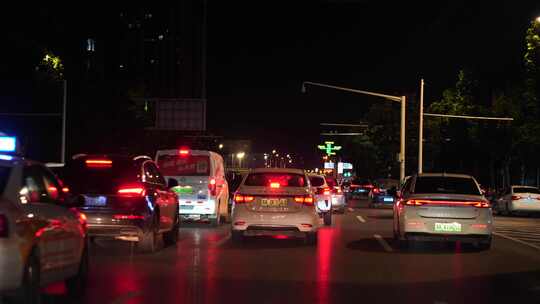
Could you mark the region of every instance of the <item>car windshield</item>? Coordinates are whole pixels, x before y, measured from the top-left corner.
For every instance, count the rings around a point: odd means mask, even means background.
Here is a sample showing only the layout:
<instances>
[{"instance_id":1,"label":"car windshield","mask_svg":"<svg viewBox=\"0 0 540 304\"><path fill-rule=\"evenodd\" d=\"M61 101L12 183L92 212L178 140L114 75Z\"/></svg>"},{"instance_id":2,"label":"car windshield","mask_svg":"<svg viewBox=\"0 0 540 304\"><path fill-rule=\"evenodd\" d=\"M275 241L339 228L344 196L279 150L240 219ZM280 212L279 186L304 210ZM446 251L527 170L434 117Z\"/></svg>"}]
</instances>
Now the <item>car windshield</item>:
<instances>
[{"instance_id":1,"label":"car windshield","mask_svg":"<svg viewBox=\"0 0 540 304\"><path fill-rule=\"evenodd\" d=\"M471 195L481 195L480 191L478 187L472 178L445 177L435 176L423 176L417 178L414 187L414 193L454 194Z\"/></svg>"},{"instance_id":2,"label":"car windshield","mask_svg":"<svg viewBox=\"0 0 540 304\"><path fill-rule=\"evenodd\" d=\"M271 187L274 185L274 187L302 187L306 186L306 183L304 175L297 174L291 173L250 173L247 177L244 183L245 186Z\"/></svg>"},{"instance_id":3,"label":"car windshield","mask_svg":"<svg viewBox=\"0 0 540 304\"><path fill-rule=\"evenodd\" d=\"M136 182L140 180L139 175L142 173L137 170L141 167L135 165L131 160L117 159L112 159L111 165L95 166L86 164L85 160L77 160L68 163L60 176L63 180L64 184L69 187L72 193L79 194L115 194L122 185Z\"/></svg>"},{"instance_id":4,"label":"car windshield","mask_svg":"<svg viewBox=\"0 0 540 304\"><path fill-rule=\"evenodd\" d=\"M540 194L540 189L532 187L514 187L513 190L514 193L527 193Z\"/></svg>"},{"instance_id":5,"label":"car windshield","mask_svg":"<svg viewBox=\"0 0 540 304\"><path fill-rule=\"evenodd\" d=\"M11 169L10 167L2 166L0 166L0 193L1 195L4 191L10 175Z\"/></svg>"},{"instance_id":6,"label":"car windshield","mask_svg":"<svg viewBox=\"0 0 540 304\"><path fill-rule=\"evenodd\" d=\"M161 172L165 176L210 176L210 160L209 156L205 155L190 155L186 156L174 155L160 155L157 160L157 164Z\"/></svg>"},{"instance_id":7,"label":"car windshield","mask_svg":"<svg viewBox=\"0 0 540 304\"><path fill-rule=\"evenodd\" d=\"M324 185L325 183L325 179L323 177L317 176L310 176L309 178L311 186L315 187L319 187Z\"/></svg>"}]
</instances>

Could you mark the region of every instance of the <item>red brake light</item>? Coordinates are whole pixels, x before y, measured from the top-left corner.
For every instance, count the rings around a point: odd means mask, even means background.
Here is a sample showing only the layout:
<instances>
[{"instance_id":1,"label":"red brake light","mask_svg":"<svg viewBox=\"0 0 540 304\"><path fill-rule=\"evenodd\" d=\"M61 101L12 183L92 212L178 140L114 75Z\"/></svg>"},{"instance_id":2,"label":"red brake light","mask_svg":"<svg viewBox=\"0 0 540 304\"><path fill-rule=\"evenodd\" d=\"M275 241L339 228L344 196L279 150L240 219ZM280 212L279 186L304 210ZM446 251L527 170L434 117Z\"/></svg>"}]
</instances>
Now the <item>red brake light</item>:
<instances>
[{"instance_id":1,"label":"red brake light","mask_svg":"<svg viewBox=\"0 0 540 304\"><path fill-rule=\"evenodd\" d=\"M63 193L69 193L70 191L71 190L67 187L63 187L62 190Z\"/></svg>"},{"instance_id":2,"label":"red brake light","mask_svg":"<svg viewBox=\"0 0 540 304\"><path fill-rule=\"evenodd\" d=\"M419 206L424 204L428 202L428 201L411 200L407 200L406 202L405 200L405 205L412 206Z\"/></svg>"},{"instance_id":3,"label":"red brake light","mask_svg":"<svg viewBox=\"0 0 540 304\"><path fill-rule=\"evenodd\" d=\"M379 188L373 188L373 190L372 190L374 194L379 194L381 192Z\"/></svg>"},{"instance_id":4,"label":"red brake light","mask_svg":"<svg viewBox=\"0 0 540 304\"><path fill-rule=\"evenodd\" d=\"M143 196L145 191L145 188L141 186L137 185L128 185L120 187L117 193L120 195L125 196Z\"/></svg>"},{"instance_id":5,"label":"red brake light","mask_svg":"<svg viewBox=\"0 0 540 304\"><path fill-rule=\"evenodd\" d=\"M85 162L86 166L90 168L108 168L112 167L112 161L107 159L87 159Z\"/></svg>"},{"instance_id":6,"label":"red brake light","mask_svg":"<svg viewBox=\"0 0 540 304\"><path fill-rule=\"evenodd\" d=\"M334 193L341 194L342 193L342 189L339 187L335 187L334 189Z\"/></svg>"},{"instance_id":7,"label":"red brake light","mask_svg":"<svg viewBox=\"0 0 540 304\"><path fill-rule=\"evenodd\" d=\"M117 220L140 220L144 219L144 216L142 215L124 214L116 214L112 216L114 217L113 218Z\"/></svg>"},{"instance_id":8,"label":"red brake light","mask_svg":"<svg viewBox=\"0 0 540 304\"><path fill-rule=\"evenodd\" d=\"M280 183L276 182L271 182L270 185L270 187L276 189L276 188L280 188Z\"/></svg>"},{"instance_id":9,"label":"red brake light","mask_svg":"<svg viewBox=\"0 0 540 304\"><path fill-rule=\"evenodd\" d=\"M404 205L413 206L419 206L427 204L438 205L449 205L472 206L478 208L489 208L490 206L491 205L487 202L483 201L459 201L429 200L417 200L411 199L413 200L407 200Z\"/></svg>"},{"instance_id":10,"label":"red brake light","mask_svg":"<svg viewBox=\"0 0 540 304\"><path fill-rule=\"evenodd\" d=\"M516 195L512 195L511 199L514 200L519 200L523 197Z\"/></svg>"},{"instance_id":11,"label":"red brake light","mask_svg":"<svg viewBox=\"0 0 540 304\"><path fill-rule=\"evenodd\" d=\"M179 151L179 155L184 157L189 155L190 154L190 150L186 147L181 147Z\"/></svg>"},{"instance_id":12,"label":"red brake light","mask_svg":"<svg viewBox=\"0 0 540 304\"><path fill-rule=\"evenodd\" d=\"M210 178L208 182L208 190L209 190L211 195L214 196L216 195L216 180L214 178Z\"/></svg>"},{"instance_id":13,"label":"red brake light","mask_svg":"<svg viewBox=\"0 0 540 304\"><path fill-rule=\"evenodd\" d=\"M330 195L330 188L324 188L323 191L323 195Z\"/></svg>"},{"instance_id":14,"label":"red brake light","mask_svg":"<svg viewBox=\"0 0 540 304\"><path fill-rule=\"evenodd\" d=\"M250 196L241 194L235 194L234 198L234 202L238 204L244 203L248 203L253 202L255 198L254 196Z\"/></svg>"},{"instance_id":15,"label":"red brake light","mask_svg":"<svg viewBox=\"0 0 540 304\"><path fill-rule=\"evenodd\" d=\"M0 214L0 237L4 238L7 237L8 237L8 222L6 216L2 214Z\"/></svg>"}]
</instances>

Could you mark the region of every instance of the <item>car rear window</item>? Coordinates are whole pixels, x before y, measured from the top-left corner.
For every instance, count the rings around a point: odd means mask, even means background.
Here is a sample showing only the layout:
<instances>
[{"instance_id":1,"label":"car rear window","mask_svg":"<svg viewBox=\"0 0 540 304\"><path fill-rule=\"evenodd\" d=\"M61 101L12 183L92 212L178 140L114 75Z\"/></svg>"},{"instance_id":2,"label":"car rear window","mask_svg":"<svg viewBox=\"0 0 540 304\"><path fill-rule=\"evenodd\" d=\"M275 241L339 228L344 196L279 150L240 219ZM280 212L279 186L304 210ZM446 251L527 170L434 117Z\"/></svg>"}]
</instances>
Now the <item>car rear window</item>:
<instances>
[{"instance_id":1,"label":"car rear window","mask_svg":"<svg viewBox=\"0 0 540 304\"><path fill-rule=\"evenodd\" d=\"M309 178L311 185L311 186L315 187L319 187L324 185L325 183L325 179L323 177L315 176L310 176Z\"/></svg>"},{"instance_id":2,"label":"car rear window","mask_svg":"<svg viewBox=\"0 0 540 304\"><path fill-rule=\"evenodd\" d=\"M469 178L447 177L443 177L435 176L433 177L418 177L415 184L414 189L414 193L426 193L449 194L477 195L481 195L480 191L477 186L473 179Z\"/></svg>"},{"instance_id":3,"label":"car rear window","mask_svg":"<svg viewBox=\"0 0 540 304\"><path fill-rule=\"evenodd\" d=\"M325 180L326 178L326 182L329 187L334 187L338 186L336 180L334 178L330 178L326 177Z\"/></svg>"},{"instance_id":4,"label":"car rear window","mask_svg":"<svg viewBox=\"0 0 540 304\"><path fill-rule=\"evenodd\" d=\"M273 183L279 183L281 187L302 187L306 186L305 176L300 174L288 173L250 173L247 177L244 183L245 186L252 186L269 187Z\"/></svg>"},{"instance_id":5,"label":"car rear window","mask_svg":"<svg viewBox=\"0 0 540 304\"><path fill-rule=\"evenodd\" d=\"M0 167L0 194L2 194L3 193L9 178L11 169L10 167Z\"/></svg>"},{"instance_id":6,"label":"car rear window","mask_svg":"<svg viewBox=\"0 0 540 304\"><path fill-rule=\"evenodd\" d=\"M513 190L514 193L527 193L540 194L540 190L538 188L526 187L514 187Z\"/></svg>"},{"instance_id":7,"label":"car rear window","mask_svg":"<svg viewBox=\"0 0 540 304\"><path fill-rule=\"evenodd\" d=\"M162 174L166 176L210 176L210 160L209 156L205 155L191 155L187 156L171 155L162 155L158 157L157 164Z\"/></svg>"},{"instance_id":8,"label":"car rear window","mask_svg":"<svg viewBox=\"0 0 540 304\"><path fill-rule=\"evenodd\" d=\"M63 171L63 179L65 184L70 188L72 193L79 194L115 194L122 185L136 182L140 180L140 166L129 160L117 160L113 159L111 166L93 167L88 167L84 160L78 160L68 163Z\"/></svg>"}]
</instances>

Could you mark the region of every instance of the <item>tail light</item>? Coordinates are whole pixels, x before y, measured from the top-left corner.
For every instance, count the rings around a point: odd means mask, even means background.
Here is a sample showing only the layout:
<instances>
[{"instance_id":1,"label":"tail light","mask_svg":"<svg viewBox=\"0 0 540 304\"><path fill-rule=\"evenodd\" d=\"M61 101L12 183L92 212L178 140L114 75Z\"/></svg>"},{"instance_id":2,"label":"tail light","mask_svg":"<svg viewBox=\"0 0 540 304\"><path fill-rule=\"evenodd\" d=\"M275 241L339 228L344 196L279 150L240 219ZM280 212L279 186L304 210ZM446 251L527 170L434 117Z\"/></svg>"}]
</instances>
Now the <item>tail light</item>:
<instances>
[{"instance_id":1,"label":"tail light","mask_svg":"<svg viewBox=\"0 0 540 304\"><path fill-rule=\"evenodd\" d=\"M214 178L210 178L208 182L208 189L211 195L214 196L216 195L216 180Z\"/></svg>"},{"instance_id":2,"label":"tail light","mask_svg":"<svg viewBox=\"0 0 540 304\"><path fill-rule=\"evenodd\" d=\"M314 201L313 196L309 195L304 195L306 196L295 196L294 199L295 202L298 203L309 206L313 206L314 205Z\"/></svg>"},{"instance_id":3,"label":"tail light","mask_svg":"<svg viewBox=\"0 0 540 304\"><path fill-rule=\"evenodd\" d=\"M108 168L112 167L112 161L107 159L87 159L85 162L86 166L90 168Z\"/></svg>"},{"instance_id":4,"label":"tail light","mask_svg":"<svg viewBox=\"0 0 540 304\"><path fill-rule=\"evenodd\" d=\"M516 195L512 195L511 199L514 200L519 200L523 197Z\"/></svg>"},{"instance_id":5,"label":"tail light","mask_svg":"<svg viewBox=\"0 0 540 304\"><path fill-rule=\"evenodd\" d=\"M270 185L270 187L275 189L280 188L280 183L276 182L271 182Z\"/></svg>"},{"instance_id":6,"label":"tail light","mask_svg":"<svg viewBox=\"0 0 540 304\"><path fill-rule=\"evenodd\" d=\"M0 214L0 238L4 238L8 237L8 222L6 216L2 214Z\"/></svg>"},{"instance_id":7,"label":"tail light","mask_svg":"<svg viewBox=\"0 0 540 304\"><path fill-rule=\"evenodd\" d=\"M189 148L185 147L181 147L179 150L179 155L182 157L187 157L190 153L190 152Z\"/></svg>"},{"instance_id":8,"label":"tail light","mask_svg":"<svg viewBox=\"0 0 540 304\"><path fill-rule=\"evenodd\" d=\"M323 193L325 195L330 195L330 188L324 188Z\"/></svg>"},{"instance_id":9,"label":"tail light","mask_svg":"<svg viewBox=\"0 0 540 304\"><path fill-rule=\"evenodd\" d=\"M245 195L241 194L235 194L234 198L234 202L238 204L246 203L250 203L254 201L254 196Z\"/></svg>"},{"instance_id":10,"label":"tail light","mask_svg":"<svg viewBox=\"0 0 540 304\"><path fill-rule=\"evenodd\" d=\"M342 194L342 189L339 187L334 187L333 193L338 194Z\"/></svg>"},{"instance_id":11,"label":"tail light","mask_svg":"<svg viewBox=\"0 0 540 304\"><path fill-rule=\"evenodd\" d=\"M145 189L143 186L139 185L123 185L125 186L121 186L118 190L117 193L122 196L131 197L144 196L145 194Z\"/></svg>"},{"instance_id":12,"label":"tail light","mask_svg":"<svg viewBox=\"0 0 540 304\"><path fill-rule=\"evenodd\" d=\"M404 205L411 206L420 206L428 204L431 205L447 205L468 206L472 206L478 208L488 208L492 206L487 202L485 201L447 201L439 200L441 201L435 200L417 200L411 199L413 200L409 200L405 201Z\"/></svg>"},{"instance_id":13,"label":"tail light","mask_svg":"<svg viewBox=\"0 0 540 304\"><path fill-rule=\"evenodd\" d=\"M115 214L114 216L113 214L113 219L118 220L141 220L145 218L143 215L125 214Z\"/></svg>"},{"instance_id":14,"label":"tail light","mask_svg":"<svg viewBox=\"0 0 540 304\"><path fill-rule=\"evenodd\" d=\"M69 193L70 191L69 187L63 187L62 190L63 193Z\"/></svg>"},{"instance_id":15,"label":"tail light","mask_svg":"<svg viewBox=\"0 0 540 304\"><path fill-rule=\"evenodd\" d=\"M375 194L379 194L381 192L379 188L373 188L372 192Z\"/></svg>"}]
</instances>

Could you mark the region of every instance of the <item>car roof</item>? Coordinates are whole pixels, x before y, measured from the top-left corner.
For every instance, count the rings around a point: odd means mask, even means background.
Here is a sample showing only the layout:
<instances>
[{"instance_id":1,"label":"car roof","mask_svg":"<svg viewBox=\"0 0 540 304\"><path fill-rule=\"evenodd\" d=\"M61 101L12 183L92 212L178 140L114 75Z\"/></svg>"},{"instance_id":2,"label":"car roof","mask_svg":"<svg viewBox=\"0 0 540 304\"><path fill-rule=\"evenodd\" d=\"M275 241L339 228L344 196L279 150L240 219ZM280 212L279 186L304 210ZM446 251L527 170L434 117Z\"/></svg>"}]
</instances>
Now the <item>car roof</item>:
<instances>
[{"instance_id":1,"label":"car roof","mask_svg":"<svg viewBox=\"0 0 540 304\"><path fill-rule=\"evenodd\" d=\"M153 160L150 156L144 155L139 155L117 154L76 154L78 155L74 155L71 159L72 161L81 160L85 160L91 158L105 158L113 160L132 161L138 160L141 159Z\"/></svg>"},{"instance_id":2,"label":"car roof","mask_svg":"<svg viewBox=\"0 0 540 304\"><path fill-rule=\"evenodd\" d=\"M177 155L179 150L180 149L166 149L164 150L158 150L156 151L156 155ZM210 155L213 153L217 154L217 153L212 151L206 150L189 150L189 154L194 155Z\"/></svg>"},{"instance_id":3,"label":"car roof","mask_svg":"<svg viewBox=\"0 0 540 304\"><path fill-rule=\"evenodd\" d=\"M419 177L444 177L463 178L473 178L472 176L464 174L446 173L423 173L416 175Z\"/></svg>"},{"instance_id":4,"label":"car roof","mask_svg":"<svg viewBox=\"0 0 540 304\"><path fill-rule=\"evenodd\" d=\"M251 170L250 169L250 173L284 173L301 174L305 174L305 171L301 169L287 168L256 168Z\"/></svg>"}]
</instances>

